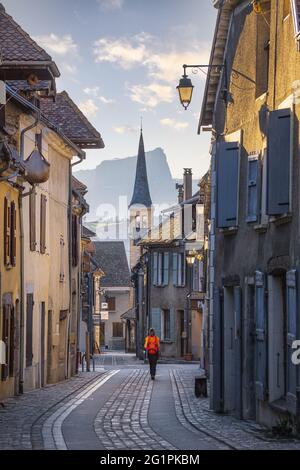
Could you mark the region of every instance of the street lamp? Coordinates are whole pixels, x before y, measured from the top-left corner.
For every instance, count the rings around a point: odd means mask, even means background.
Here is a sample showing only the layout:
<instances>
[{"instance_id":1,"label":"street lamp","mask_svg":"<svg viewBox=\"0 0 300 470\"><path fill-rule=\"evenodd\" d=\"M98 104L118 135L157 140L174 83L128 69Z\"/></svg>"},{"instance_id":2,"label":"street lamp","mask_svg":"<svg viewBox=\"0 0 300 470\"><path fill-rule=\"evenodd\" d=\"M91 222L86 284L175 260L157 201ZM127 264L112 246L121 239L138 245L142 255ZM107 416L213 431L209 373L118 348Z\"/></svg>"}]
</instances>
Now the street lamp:
<instances>
[{"instance_id":1,"label":"street lamp","mask_svg":"<svg viewBox=\"0 0 300 470\"><path fill-rule=\"evenodd\" d=\"M193 68L193 73L197 73L199 69L200 71L204 68L210 69L214 68L218 71L224 69L225 73L225 84L223 92L224 99L227 104L229 92L228 94L227 72L226 63L225 61L224 64L220 64L218 65L214 64L194 65L189 65L185 64L183 65L184 73L179 81L179 85L176 87L178 91L179 95L180 102L186 111L191 102L194 87L191 80L186 73L186 68Z\"/></svg>"}]
</instances>

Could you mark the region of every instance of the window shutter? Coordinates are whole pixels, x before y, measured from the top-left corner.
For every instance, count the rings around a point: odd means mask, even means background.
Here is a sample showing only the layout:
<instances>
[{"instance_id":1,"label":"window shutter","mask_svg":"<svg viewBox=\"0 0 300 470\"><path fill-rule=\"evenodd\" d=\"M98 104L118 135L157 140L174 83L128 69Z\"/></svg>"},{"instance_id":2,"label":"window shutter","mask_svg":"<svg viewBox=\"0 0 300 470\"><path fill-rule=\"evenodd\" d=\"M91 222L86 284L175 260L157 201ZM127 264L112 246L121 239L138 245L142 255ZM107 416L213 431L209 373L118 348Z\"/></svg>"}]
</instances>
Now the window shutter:
<instances>
[{"instance_id":1,"label":"window shutter","mask_svg":"<svg viewBox=\"0 0 300 470\"><path fill-rule=\"evenodd\" d=\"M279 215L289 212L290 208L290 187L291 165L291 109L285 109L271 112L269 119L268 144L267 153L267 215Z\"/></svg>"},{"instance_id":2,"label":"window shutter","mask_svg":"<svg viewBox=\"0 0 300 470\"><path fill-rule=\"evenodd\" d=\"M159 253L155 252L153 254L153 285L156 286L158 282L158 254Z\"/></svg>"},{"instance_id":3,"label":"window shutter","mask_svg":"<svg viewBox=\"0 0 300 470\"><path fill-rule=\"evenodd\" d=\"M8 199L5 196L4 201L4 262L6 266L9 266L11 261L10 257L11 243L10 237L11 233L10 228L11 223L10 206Z\"/></svg>"},{"instance_id":4,"label":"window shutter","mask_svg":"<svg viewBox=\"0 0 300 470\"><path fill-rule=\"evenodd\" d=\"M250 157L248 161L248 187L247 210L247 221L252 222L257 221L258 211L258 180L259 160L256 158L252 158Z\"/></svg>"},{"instance_id":5,"label":"window shutter","mask_svg":"<svg viewBox=\"0 0 300 470\"><path fill-rule=\"evenodd\" d=\"M235 372L235 408L237 417L242 418L242 291L240 286L236 286L234 289L234 325L235 329L234 342Z\"/></svg>"},{"instance_id":6,"label":"window shutter","mask_svg":"<svg viewBox=\"0 0 300 470\"><path fill-rule=\"evenodd\" d=\"M158 308L152 308L151 311L151 328L154 328L156 336L161 337L161 310Z\"/></svg>"},{"instance_id":7,"label":"window shutter","mask_svg":"<svg viewBox=\"0 0 300 470\"><path fill-rule=\"evenodd\" d=\"M176 338L175 332L176 332L175 328L176 328L175 322L176 318L175 315L175 311L172 307L170 310L170 340L173 342L175 342Z\"/></svg>"},{"instance_id":8,"label":"window shutter","mask_svg":"<svg viewBox=\"0 0 300 470\"><path fill-rule=\"evenodd\" d=\"M256 398L260 400L266 400L267 382L267 326L266 309L265 286L264 274L258 271L257 270L255 277L255 287L256 333L255 372Z\"/></svg>"},{"instance_id":9,"label":"window shutter","mask_svg":"<svg viewBox=\"0 0 300 470\"><path fill-rule=\"evenodd\" d=\"M296 413L296 404L297 406L296 391L297 366L292 363L292 355L294 351L292 347L293 342L297 339L297 294L296 279L297 281L296 269L291 271L287 272L286 276L287 292L287 407L290 412L294 414Z\"/></svg>"},{"instance_id":10,"label":"window shutter","mask_svg":"<svg viewBox=\"0 0 300 470\"><path fill-rule=\"evenodd\" d=\"M163 265L164 269L163 279L163 283L166 287L169 283L169 253L164 253L164 261Z\"/></svg>"},{"instance_id":11,"label":"window shutter","mask_svg":"<svg viewBox=\"0 0 300 470\"><path fill-rule=\"evenodd\" d=\"M12 202L11 205L11 236L10 234L11 239L11 243L10 262L12 266L16 266L16 245L17 241L16 228L17 221L16 220L17 213L16 210L16 206L14 202Z\"/></svg>"},{"instance_id":12,"label":"window shutter","mask_svg":"<svg viewBox=\"0 0 300 470\"><path fill-rule=\"evenodd\" d=\"M47 200L46 196L42 194L41 196L40 217L40 252L41 254L45 254L46 250L46 212Z\"/></svg>"},{"instance_id":13,"label":"window shutter","mask_svg":"<svg viewBox=\"0 0 300 470\"><path fill-rule=\"evenodd\" d=\"M183 253L181 253L181 264L182 268L181 275L181 286L184 287L186 283L186 263L185 254Z\"/></svg>"},{"instance_id":14,"label":"window shutter","mask_svg":"<svg viewBox=\"0 0 300 470\"><path fill-rule=\"evenodd\" d=\"M33 353L33 348L32 350L33 344L32 345L33 332L33 308L34 304L33 299L33 294L27 294L26 316L26 367L28 367L32 365Z\"/></svg>"},{"instance_id":15,"label":"window shutter","mask_svg":"<svg viewBox=\"0 0 300 470\"><path fill-rule=\"evenodd\" d=\"M199 292L200 288L200 284L199 275L200 274L199 269L200 265L200 261L196 259L193 265L192 272L193 270L193 291L195 292Z\"/></svg>"},{"instance_id":16,"label":"window shutter","mask_svg":"<svg viewBox=\"0 0 300 470\"><path fill-rule=\"evenodd\" d=\"M158 253L158 281L157 283L160 287L163 283L163 278L162 280L163 272L163 253Z\"/></svg>"},{"instance_id":17,"label":"window shutter","mask_svg":"<svg viewBox=\"0 0 300 470\"><path fill-rule=\"evenodd\" d=\"M173 271L173 285L176 286L178 285L178 255L177 253L173 253L173 263L172 267Z\"/></svg>"},{"instance_id":18,"label":"window shutter","mask_svg":"<svg viewBox=\"0 0 300 470\"><path fill-rule=\"evenodd\" d=\"M30 194L29 199L29 211L30 231L30 250L35 252L36 248L36 196L35 192L34 192Z\"/></svg>"},{"instance_id":19,"label":"window shutter","mask_svg":"<svg viewBox=\"0 0 300 470\"><path fill-rule=\"evenodd\" d=\"M217 226L220 228L224 228L233 226L237 226L238 196L239 166L240 147L238 142L222 142L217 144L216 164L217 174Z\"/></svg>"}]
</instances>

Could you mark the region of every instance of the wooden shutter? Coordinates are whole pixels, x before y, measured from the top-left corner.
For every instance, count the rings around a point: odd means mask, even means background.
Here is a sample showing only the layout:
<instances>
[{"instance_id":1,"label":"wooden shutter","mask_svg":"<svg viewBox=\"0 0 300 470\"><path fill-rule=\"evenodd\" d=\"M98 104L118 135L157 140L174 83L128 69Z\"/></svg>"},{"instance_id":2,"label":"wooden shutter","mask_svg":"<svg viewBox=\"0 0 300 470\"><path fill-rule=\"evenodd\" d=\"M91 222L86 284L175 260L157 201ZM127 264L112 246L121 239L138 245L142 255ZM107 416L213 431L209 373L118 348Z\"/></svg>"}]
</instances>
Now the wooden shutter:
<instances>
[{"instance_id":1,"label":"wooden shutter","mask_svg":"<svg viewBox=\"0 0 300 470\"><path fill-rule=\"evenodd\" d=\"M267 215L279 215L289 212L290 206L291 152L292 148L291 141L291 109L284 109L271 112L269 119L267 158Z\"/></svg>"},{"instance_id":2,"label":"wooden shutter","mask_svg":"<svg viewBox=\"0 0 300 470\"><path fill-rule=\"evenodd\" d=\"M292 363L292 355L294 351L292 348L293 343L297 338L297 282L296 269L291 271L287 272L286 276L287 294L287 407L290 412L294 414L296 413L296 407L297 403L296 394L297 366Z\"/></svg>"},{"instance_id":3,"label":"wooden shutter","mask_svg":"<svg viewBox=\"0 0 300 470\"><path fill-rule=\"evenodd\" d=\"M6 364L2 364L1 369L1 378L2 380L6 380L8 376L8 372L9 352L9 314L10 310L8 305L4 304L2 308L2 341L4 342L5 346L5 354Z\"/></svg>"},{"instance_id":4,"label":"wooden shutter","mask_svg":"<svg viewBox=\"0 0 300 470\"><path fill-rule=\"evenodd\" d=\"M153 254L153 284L155 287L158 283L158 254L159 253L155 252Z\"/></svg>"},{"instance_id":5,"label":"wooden shutter","mask_svg":"<svg viewBox=\"0 0 300 470\"><path fill-rule=\"evenodd\" d=\"M163 253L159 252L161 253L158 253L158 286L162 286L163 284Z\"/></svg>"},{"instance_id":6,"label":"wooden shutter","mask_svg":"<svg viewBox=\"0 0 300 470\"><path fill-rule=\"evenodd\" d=\"M235 410L237 417L242 418L242 289L238 286L234 286L234 327L235 331L234 338L234 347L235 369Z\"/></svg>"},{"instance_id":7,"label":"wooden shutter","mask_svg":"<svg viewBox=\"0 0 300 470\"><path fill-rule=\"evenodd\" d=\"M29 212L30 232L30 250L35 252L36 248L36 196L35 192L34 192L30 194L29 199Z\"/></svg>"},{"instance_id":8,"label":"wooden shutter","mask_svg":"<svg viewBox=\"0 0 300 470\"><path fill-rule=\"evenodd\" d=\"M248 160L248 185L247 208L247 221L252 222L257 221L258 215L258 181L259 161L257 157L256 158L250 157Z\"/></svg>"},{"instance_id":9,"label":"wooden shutter","mask_svg":"<svg viewBox=\"0 0 300 470\"><path fill-rule=\"evenodd\" d=\"M150 327L154 328L156 336L161 337L161 310L158 308L152 308L151 311L151 323Z\"/></svg>"},{"instance_id":10,"label":"wooden shutter","mask_svg":"<svg viewBox=\"0 0 300 470\"><path fill-rule=\"evenodd\" d=\"M115 311L116 309L116 301L115 297L109 297L108 300L108 310L111 311Z\"/></svg>"},{"instance_id":11,"label":"wooden shutter","mask_svg":"<svg viewBox=\"0 0 300 470\"><path fill-rule=\"evenodd\" d=\"M257 271L255 275L255 307L256 329L255 364L255 376L256 398L260 400L266 400L267 384L267 314L265 288L265 275L261 272Z\"/></svg>"},{"instance_id":12,"label":"wooden shutter","mask_svg":"<svg viewBox=\"0 0 300 470\"><path fill-rule=\"evenodd\" d=\"M47 200L46 196L42 194L41 196L40 215L40 252L41 254L45 254L46 250L46 214Z\"/></svg>"},{"instance_id":13,"label":"wooden shutter","mask_svg":"<svg viewBox=\"0 0 300 470\"><path fill-rule=\"evenodd\" d=\"M10 209L11 215L11 222L10 233L11 231L10 238L11 243L10 256L10 263L12 266L16 266L16 251L17 237L16 233L17 215L15 202L12 202L11 205L11 211Z\"/></svg>"},{"instance_id":14,"label":"wooden shutter","mask_svg":"<svg viewBox=\"0 0 300 470\"><path fill-rule=\"evenodd\" d=\"M176 325L175 321L176 319L176 314L174 308L170 309L170 340L173 342L175 342L176 338L176 329L175 331Z\"/></svg>"},{"instance_id":15,"label":"wooden shutter","mask_svg":"<svg viewBox=\"0 0 300 470\"><path fill-rule=\"evenodd\" d=\"M173 285L176 286L178 285L178 253L173 253L173 263L172 267L173 273Z\"/></svg>"},{"instance_id":16,"label":"wooden shutter","mask_svg":"<svg viewBox=\"0 0 300 470\"><path fill-rule=\"evenodd\" d=\"M238 198L239 168L239 162L240 148L238 142L222 142L217 144L216 164L217 176L217 226L220 228L224 228L233 226L237 226Z\"/></svg>"},{"instance_id":17,"label":"wooden shutter","mask_svg":"<svg viewBox=\"0 0 300 470\"><path fill-rule=\"evenodd\" d=\"M5 196L4 201L4 262L6 266L10 266L11 260L10 252L11 248L11 238L10 240L11 234L10 226L11 224L10 205L8 200Z\"/></svg>"},{"instance_id":18,"label":"wooden shutter","mask_svg":"<svg viewBox=\"0 0 300 470\"><path fill-rule=\"evenodd\" d=\"M123 323L121 322L113 322L113 337L119 337L117 338L123 337Z\"/></svg>"},{"instance_id":19,"label":"wooden shutter","mask_svg":"<svg viewBox=\"0 0 300 470\"><path fill-rule=\"evenodd\" d=\"M167 286L169 283L169 253L164 253L163 271L163 285Z\"/></svg>"},{"instance_id":20,"label":"wooden shutter","mask_svg":"<svg viewBox=\"0 0 300 470\"><path fill-rule=\"evenodd\" d=\"M33 306L34 308L33 294L27 294L26 313L26 367L28 367L32 365L33 353Z\"/></svg>"}]
</instances>

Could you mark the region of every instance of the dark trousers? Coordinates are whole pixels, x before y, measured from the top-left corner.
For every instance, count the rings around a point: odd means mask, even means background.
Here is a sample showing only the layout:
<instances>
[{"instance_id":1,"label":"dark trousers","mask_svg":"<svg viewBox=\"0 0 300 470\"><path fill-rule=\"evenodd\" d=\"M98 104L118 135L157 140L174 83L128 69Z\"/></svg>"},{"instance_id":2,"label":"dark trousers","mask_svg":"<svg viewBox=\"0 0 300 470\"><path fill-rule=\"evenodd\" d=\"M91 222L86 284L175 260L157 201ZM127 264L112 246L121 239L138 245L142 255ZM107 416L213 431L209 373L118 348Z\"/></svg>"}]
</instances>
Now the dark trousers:
<instances>
[{"instance_id":1,"label":"dark trousers","mask_svg":"<svg viewBox=\"0 0 300 470\"><path fill-rule=\"evenodd\" d=\"M155 376L156 372L156 367L158 359L158 353L154 354L148 354L149 363L150 367L150 374L151 376Z\"/></svg>"}]
</instances>

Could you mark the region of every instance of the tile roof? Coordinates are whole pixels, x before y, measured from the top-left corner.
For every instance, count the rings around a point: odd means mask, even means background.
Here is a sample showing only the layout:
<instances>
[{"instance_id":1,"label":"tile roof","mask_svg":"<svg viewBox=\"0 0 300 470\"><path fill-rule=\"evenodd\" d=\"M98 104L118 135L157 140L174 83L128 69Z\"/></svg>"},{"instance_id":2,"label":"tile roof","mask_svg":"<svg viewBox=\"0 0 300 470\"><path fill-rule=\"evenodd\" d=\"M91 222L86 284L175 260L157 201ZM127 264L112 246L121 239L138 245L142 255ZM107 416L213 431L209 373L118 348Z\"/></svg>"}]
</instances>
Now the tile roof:
<instances>
[{"instance_id":1,"label":"tile roof","mask_svg":"<svg viewBox=\"0 0 300 470\"><path fill-rule=\"evenodd\" d=\"M73 175L72 176L72 188L78 191L79 191L84 194L87 192L87 186L79 180Z\"/></svg>"},{"instance_id":2,"label":"tile roof","mask_svg":"<svg viewBox=\"0 0 300 470\"><path fill-rule=\"evenodd\" d=\"M95 233L86 227L84 226L82 226L82 234L83 238L89 238L96 237L96 233Z\"/></svg>"},{"instance_id":3,"label":"tile roof","mask_svg":"<svg viewBox=\"0 0 300 470\"><path fill-rule=\"evenodd\" d=\"M131 283L130 278L130 273L124 245L123 241L96 241L94 243L96 251L94 257L105 274L101 281L101 287L130 287Z\"/></svg>"},{"instance_id":4,"label":"tile roof","mask_svg":"<svg viewBox=\"0 0 300 470\"><path fill-rule=\"evenodd\" d=\"M21 63L26 63L30 64L33 63L42 65L42 63L46 69L47 64L51 71L53 76L57 77L60 75L57 67L50 55L31 38L16 22L11 16L6 13L4 6L0 2L0 47L1 67L8 65L15 65Z\"/></svg>"},{"instance_id":5,"label":"tile roof","mask_svg":"<svg viewBox=\"0 0 300 470\"><path fill-rule=\"evenodd\" d=\"M79 147L87 149L90 148L104 148L104 144L100 134L92 125L69 96L67 92L65 91L56 94L55 101L47 99L41 99L41 110L44 116L56 126L71 140Z\"/></svg>"},{"instance_id":6,"label":"tile roof","mask_svg":"<svg viewBox=\"0 0 300 470\"><path fill-rule=\"evenodd\" d=\"M51 89L51 82L47 80L41 80L35 85L31 85L25 80L7 80L6 83L9 86L13 89L18 92L39 91L45 91L49 93L50 93Z\"/></svg>"}]
</instances>

